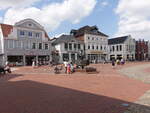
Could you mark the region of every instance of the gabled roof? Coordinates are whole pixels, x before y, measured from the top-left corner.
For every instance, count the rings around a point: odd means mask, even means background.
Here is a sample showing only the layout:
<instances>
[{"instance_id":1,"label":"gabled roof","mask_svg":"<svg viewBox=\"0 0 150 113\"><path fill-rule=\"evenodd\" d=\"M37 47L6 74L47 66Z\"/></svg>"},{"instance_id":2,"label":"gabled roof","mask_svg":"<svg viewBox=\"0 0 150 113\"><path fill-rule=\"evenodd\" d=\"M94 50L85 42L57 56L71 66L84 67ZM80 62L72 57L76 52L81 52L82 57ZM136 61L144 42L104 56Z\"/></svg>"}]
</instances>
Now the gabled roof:
<instances>
[{"instance_id":1,"label":"gabled roof","mask_svg":"<svg viewBox=\"0 0 150 113\"><path fill-rule=\"evenodd\" d=\"M77 40L74 36L70 35L61 35L60 37L56 38L54 42L52 42L52 45L57 45L57 44L71 42L73 40L75 40L79 42L79 43L83 43L81 41Z\"/></svg>"},{"instance_id":2,"label":"gabled roof","mask_svg":"<svg viewBox=\"0 0 150 113\"><path fill-rule=\"evenodd\" d=\"M103 33L98 30L97 26L87 26L89 25L82 27L79 29L78 30L72 29L70 33L73 34L75 35L73 36L79 37L77 36L81 36L87 33L88 34L97 35L104 36L108 37L109 36Z\"/></svg>"},{"instance_id":3,"label":"gabled roof","mask_svg":"<svg viewBox=\"0 0 150 113\"><path fill-rule=\"evenodd\" d=\"M121 36L123 37L118 37L110 39L108 39L108 43L109 45L118 44L124 43L128 38L130 36Z\"/></svg>"},{"instance_id":4,"label":"gabled roof","mask_svg":"<svg viewBox=\"0 0 150 113\"><path fill-rule=\"evenodd\" d=\"M0 24L2 31L3 35L5 38L8 37L9 33L10 35L13 30L14 25L13 27L13 25L4 24ZM49 40L49 37L46 31L44 31L45 33L45 38L48 38Z\"/></svg>"}]
</instances>

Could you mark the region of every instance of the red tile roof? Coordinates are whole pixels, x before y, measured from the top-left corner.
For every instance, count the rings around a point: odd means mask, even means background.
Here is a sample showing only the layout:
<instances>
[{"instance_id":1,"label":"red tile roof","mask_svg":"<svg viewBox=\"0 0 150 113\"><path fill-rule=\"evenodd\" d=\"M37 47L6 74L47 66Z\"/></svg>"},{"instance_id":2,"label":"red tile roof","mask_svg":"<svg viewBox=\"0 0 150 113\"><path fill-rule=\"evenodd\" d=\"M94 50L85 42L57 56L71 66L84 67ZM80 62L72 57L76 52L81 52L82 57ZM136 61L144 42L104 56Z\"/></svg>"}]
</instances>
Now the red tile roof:
<instances>
[{"instance_id":1,"label":"red tile roof","mask_svg":"<svg viewBox=\"0 0 150 113\"><path fill-rule=\"evenodd\" d=\"M8 37L8 35L12 32L13 28L13 26L12 25L4 24L0 24L2 31L4 37ZM45 38L49 39L49 37L47 33L46 32L45 30Z\"/></svg>"},{"instance_id":2,"label":"red tile roof","mask_svg":"<svg viewBox=\"0 0 150 113\"><path fill-rule=\"evenodd\" d=\"M8 35L12 32L13 28L13 26L11 25L4 24L0 24L1 26L2 32L4 37L8 37Z\"/></svg>"}]
</instances>

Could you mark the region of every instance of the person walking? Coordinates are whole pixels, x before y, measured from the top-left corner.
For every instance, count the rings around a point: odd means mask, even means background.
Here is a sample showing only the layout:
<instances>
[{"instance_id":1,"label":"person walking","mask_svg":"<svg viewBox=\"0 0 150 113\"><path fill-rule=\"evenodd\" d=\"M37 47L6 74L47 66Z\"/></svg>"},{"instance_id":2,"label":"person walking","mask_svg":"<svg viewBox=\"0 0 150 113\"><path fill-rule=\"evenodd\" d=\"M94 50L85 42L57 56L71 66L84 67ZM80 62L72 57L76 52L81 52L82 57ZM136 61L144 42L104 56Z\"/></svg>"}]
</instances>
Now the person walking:
<instances>
[{"instance_id":1,"label":"person walking","mask_svg":"<svg viewBox=\"0 0 150 113\"><path fill-rule=\"evenodd\" d=\"M68 62L66 61L64 61L65 71L66 74L67 72L67 68Z\"/></svg>"}]
</instances>

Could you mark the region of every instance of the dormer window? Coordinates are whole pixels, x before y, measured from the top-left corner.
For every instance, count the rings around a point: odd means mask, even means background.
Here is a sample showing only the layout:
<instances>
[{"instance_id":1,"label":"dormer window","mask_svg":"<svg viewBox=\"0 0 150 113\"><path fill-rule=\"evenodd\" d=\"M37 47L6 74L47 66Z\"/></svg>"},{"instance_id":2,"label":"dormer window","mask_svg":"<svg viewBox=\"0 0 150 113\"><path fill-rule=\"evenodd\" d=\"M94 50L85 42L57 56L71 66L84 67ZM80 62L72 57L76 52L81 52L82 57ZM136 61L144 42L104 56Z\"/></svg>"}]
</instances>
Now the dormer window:
<instances>
[{"instance_id":1,"label":"dormer window","mask_svg":"<svg viewBox=\"0 0 150 113\"><path fill-rule=\"evenodd\" d=\"M31 37L32 37L32 32L28 32L28 36Z\"/></svg>"},{"instance_id":2,"label":"dormer window","mask_svg":"<svg viewBox=\"0 0 150 113\"><path fill-rule=\"evenodd\" d=\"M30 26L32 26L32 24L27 24Z\"/></svg>"}]
</instances>

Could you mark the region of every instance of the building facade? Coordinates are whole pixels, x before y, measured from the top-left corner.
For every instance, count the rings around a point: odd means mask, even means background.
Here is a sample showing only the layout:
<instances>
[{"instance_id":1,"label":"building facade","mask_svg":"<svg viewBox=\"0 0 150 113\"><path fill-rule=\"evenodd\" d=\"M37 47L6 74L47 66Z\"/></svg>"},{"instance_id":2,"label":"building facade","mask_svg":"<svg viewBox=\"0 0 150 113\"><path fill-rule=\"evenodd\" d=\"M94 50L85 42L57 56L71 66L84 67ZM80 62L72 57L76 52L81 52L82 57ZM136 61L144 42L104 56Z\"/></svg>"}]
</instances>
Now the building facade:
<instances>
[{"instance_id":1,"label":"building facade","mask_svg":"<svg viewBox=\"0 0 150 113\"><path fill-rule=\"evenodd\" d=\"M15 25L0 24L0 37L1 41L0 51L1 57L3 64L7 61L8 61L11 63L16 63L22 65L31 65L34 59L37 63L41 63L41 64L50 62L51 56L51 44L48 36L44 29L40 24L35 21L31 19L26 19L15 23Z\"/></svg>"},{"instance_id":2,"label":"building facade","mask_svg":"<svg viewBox=\"0 0 150 113\"><path fill-rule=\"evenodd\" d=\"M91 62L95 61L100 62L105 61L103 60L108 60L108 36L101 32L99 30L96 26L85 26L77 30L71 30L71 35L75 36L78 39L84 42L84 49L86 56L87 59Z\"/></svg>"},{"instance_id":3,"label":"building facade","mask_svg":"<svg viewBox=\"0 0 150 113\"><path fill-rule=\"evenodd\" d=\"M52 53L53 55L53 60L54 62L59 61L59 63L63 63L65 61L74 62L78 60L80 58L81 54L85 54L83 53L84 51L84 43L81 41L76 39L74 36L70 35L63 35L59 37L58 38L53 40L52 43L52 44L54 48Z\"/></svg>"},{"instance_id":4,"label":"building facade","mask_svg":"<svg viewBox=\"0 0 150 113\"><path fill-rule=\"evenodd\" d=\"M114 38L108 40L109 48L109 58L110 60L115 59L121 59L123 58L125 60L135 60L135 40L129 35L130 36L126 36Z\"/></svg>"},{"instance_id":5,"label":"building facade","mask_svg":"<svg viewBox=\"0 0 150 113\"><path fill-rule=\"evenodd\" d=\"M149 53L148 49L149 47L148 46L149 42L148 41L140 40L138 41L136 41L136 55L135 56L136 60L141 61L150 59L149 58L149 55L148 57Z\"/></svg>"}]
</instances>

